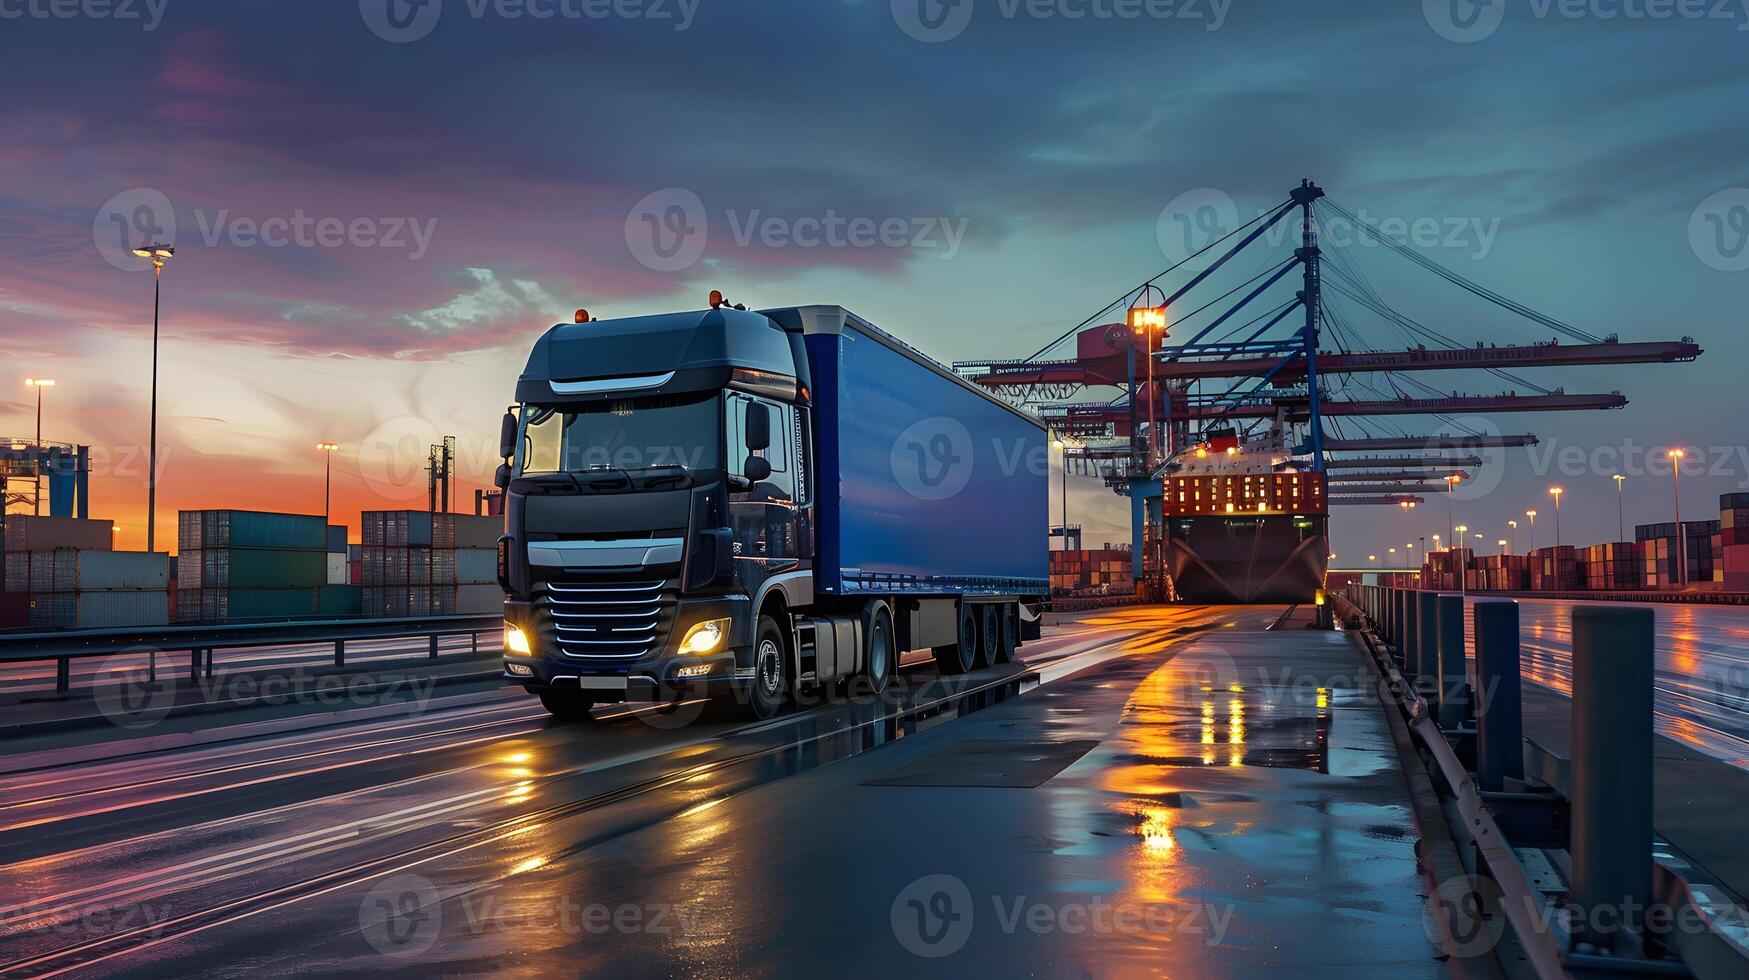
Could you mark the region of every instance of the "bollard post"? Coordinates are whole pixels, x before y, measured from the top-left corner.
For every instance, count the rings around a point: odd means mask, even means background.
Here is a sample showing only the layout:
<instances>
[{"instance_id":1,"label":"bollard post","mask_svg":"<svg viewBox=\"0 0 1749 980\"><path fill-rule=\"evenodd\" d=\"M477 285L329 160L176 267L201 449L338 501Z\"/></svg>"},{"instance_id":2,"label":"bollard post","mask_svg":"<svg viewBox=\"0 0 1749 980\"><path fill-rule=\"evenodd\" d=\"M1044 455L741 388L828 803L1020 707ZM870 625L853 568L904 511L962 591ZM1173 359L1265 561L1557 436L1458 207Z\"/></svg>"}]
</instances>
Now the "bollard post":
<instances>
[{"instance_id":1,"label":"bollard post","mask_svg":"<svg viewBox=\"0 0 1749 980\"><path fill-rule=\"evenodd\" d=\"M1433 700L1437 683L1439 638L1438 629L1438 593L1423 591L1417 594L1417 635L1415 649L1416 660L1412 668L1416 676L1415 689L1424 699Z\"/></svg>"},{"instance_id":2,"label":"bollard post","mask_svg":"<svg viewBox=\"0 0 1749 980\"><path fill-rule=\"evenodd\" d=\"M336 639L334 642L334 666L339 667L343 667L345 663L345 639Z\"/></svg>"},{"instance_id":3,"label":"bollard post","mask_svg":"<svg viewBox=\"0 0 1749 980\"><path fill-rule=\"evenodd\" d=\"M439 638L435 633L429 637L429 657L432 659L437 659L439 655Z\"/></svg>"},{"instance_id":4,"label":"bollard post","mask_svg":"<svg viewBox=\"0 0 1749 980\"><path fill-rule=\"evenodd\" d=\"M1402 599L1404 612L1403 627L1399 641L1401 666L1405 674L1413 676L1416 659L1415 646L1418 640L1418 615L1419 611L1418 592L1406 590Z\"/></svg>"},{"instance_id":5,"label":"bollard post","mask_svg":"<svg viewBox=\"0 0 1749 980\"><path fill-rule=\"evenodd\" d=\"M190 680L197 683L201 678L202 652L200 648L196 647L189 650L190 658Z\"/></svg>"},{"instance_id":6,"label":"bollard post","mask_svg":"<svg viewBox=\"0 0 1749 980\"><path fill-rule=\"evenodd\" d=\"M1646 910L1652 890L1653 611L1648 608L1581 605L1572 615L1573 682L1571 788L1572 899L1580 914L1575 940L1613 949L1618 935L1629 913Z\"/></svg>"},{"instance_id":7,"label":"bollard post","mask_svg":"<svg viewBox=\"0 0 1749 980\"><path fill-rule=\"evenodd\" d=\"M1436 716L1439 726L1448 731L1463 727L1468 711L1467 654L1465 642L1464 615L1465 600L1462 594L1445 594L1437 596L1437 667L1431 671L1439 678L1435 694Z\"/></svg>"},{"instance_id":8,"label":"bollard post","mask_svg":"<svg viewBox=\"0 0 1749 980\"><path fill-rule=\"evenodd\" d=\"M1484 599L1474 602L1473 615L1480 709L1477 742L1477 770L1480 786L1485 791L1503 791L1507 779L1523 780L1523 752L1518 603L1509 599Z\"/></svg>"},{"instance_id":9,"label":"bollard post","mask_svg":"<svg viewBox=\"0 0 1749 980\"><path fill-rule=\"evenodd\" d=\"M63 656L56 659L56 694L61 695L69 694L70 689L70 658Z\"/></svg>"}]
</instances>

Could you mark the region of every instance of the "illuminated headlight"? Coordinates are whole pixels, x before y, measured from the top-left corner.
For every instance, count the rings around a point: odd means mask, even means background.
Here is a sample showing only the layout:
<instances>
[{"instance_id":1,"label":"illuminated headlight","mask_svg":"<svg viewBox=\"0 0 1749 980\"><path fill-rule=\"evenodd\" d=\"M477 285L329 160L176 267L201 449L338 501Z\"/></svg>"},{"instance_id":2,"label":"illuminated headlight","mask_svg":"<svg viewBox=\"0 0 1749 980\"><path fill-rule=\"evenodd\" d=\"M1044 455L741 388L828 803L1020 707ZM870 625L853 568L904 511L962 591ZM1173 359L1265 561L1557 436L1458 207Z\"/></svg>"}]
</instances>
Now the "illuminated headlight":
<instances>
[{"instance_id":1,"label":"illuminated headlight","mask_svg":"<svg viewBox=\"0 0 1749 980\"><path fill-rule=\"evenodd\" d=\"M518 627L506 624L504 635L504 649L510 653L527 656L531 654L531 648L528 638L524 632Z\"/></svg>"},{"instance_id":2,"label":"illuminated headlight","mask_svg":"<svg viewBox=\"0 0 1749 980\"><path fill-rule=\"evenodd\" d=\"M726 618L704 621L692 626L683 637L678 652L683 655L702 655L714 652L720 648L726 640L731 620Z\"/></svg>"}]
</instances>

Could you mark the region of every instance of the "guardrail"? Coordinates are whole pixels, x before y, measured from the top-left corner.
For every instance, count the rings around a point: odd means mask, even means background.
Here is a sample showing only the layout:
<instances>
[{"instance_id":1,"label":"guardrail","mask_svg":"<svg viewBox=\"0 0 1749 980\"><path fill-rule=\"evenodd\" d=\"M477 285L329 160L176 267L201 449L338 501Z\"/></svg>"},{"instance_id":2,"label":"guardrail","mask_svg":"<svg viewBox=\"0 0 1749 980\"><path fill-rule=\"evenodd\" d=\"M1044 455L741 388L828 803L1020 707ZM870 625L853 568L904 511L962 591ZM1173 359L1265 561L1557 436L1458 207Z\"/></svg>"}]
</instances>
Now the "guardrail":
<instances>
[{"instance_id":1,"label":"guardrail","mask_svg":"<svg viewBox=\"0 0 1749 980\"><path fill-rule=\"evenodd\" d=\"M1343 618L1375 660L1456 814L1472 848L1470 906L1504 916L1539 976L1561 976L1567 971L1687 972L1703 979L1744 976L1749 957L1741 911L1719 903L1720 886L1656 836L1652 825L1653 747L1653 634L1651 609L1614 606L1580 606L1573 613L1572 759L1562 758L1523 736L1518 607L1511 599L1483 597L1472 606L1476 690L1470 690L1462 595L1353 584L1333 597ZM1565 901L1574 919L1562 923L1541 917L1538 895L1514 849L1566 851L1569 860ZM1692 931L1654 920L1653 904L1691 914L1703 927ZM1644 917L1616 916L1610 930L1598 930L1598 912L1637 910ZM1498 895L1486 899L1476 883L1490 881Z\"/></svg>"},{"instance_id":2,"label":"guardrail","mask_svg":"<svg viewBox=\"0 0 1749 980\"><path fill-rule=\"evenodd\" d=\"M470 636L473 652L477 653L479 634L500 632L504 627L501 614L358 620L311 620L259 623L89 630L66 630L29 633L0 634L0 665L53 661L56 666L56 693L65 695L71 687L71 661L78 658L136 654L188 652L191 678L212 677L212 657L214 650L296 645L333 644L335 667L344 667L348 642L373 640L426 638L430 657L437 658L442 637Z\"/></svg>"}]
</instances>

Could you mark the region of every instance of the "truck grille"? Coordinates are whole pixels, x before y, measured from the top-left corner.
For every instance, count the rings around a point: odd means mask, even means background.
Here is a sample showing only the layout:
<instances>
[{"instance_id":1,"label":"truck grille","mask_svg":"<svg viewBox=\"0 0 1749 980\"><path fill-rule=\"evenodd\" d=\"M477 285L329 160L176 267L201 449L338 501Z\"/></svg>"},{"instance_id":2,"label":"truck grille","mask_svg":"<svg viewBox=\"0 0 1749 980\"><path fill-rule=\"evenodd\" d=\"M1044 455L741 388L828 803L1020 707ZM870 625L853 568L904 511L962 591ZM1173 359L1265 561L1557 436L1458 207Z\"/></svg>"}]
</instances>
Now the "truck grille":
<instances>
[{"instance_id":1,"label":"truck grille","mask_svg":"<svg viewBox=\"0 0 1749 980\"><path fill-rule=\"evenodd\" d=\"M544 601L559 650L569 657L600 660L628 660L640 657L654 649L666 634L672 604L664 582L547 583Z\"/></svg>"}]
</instances>

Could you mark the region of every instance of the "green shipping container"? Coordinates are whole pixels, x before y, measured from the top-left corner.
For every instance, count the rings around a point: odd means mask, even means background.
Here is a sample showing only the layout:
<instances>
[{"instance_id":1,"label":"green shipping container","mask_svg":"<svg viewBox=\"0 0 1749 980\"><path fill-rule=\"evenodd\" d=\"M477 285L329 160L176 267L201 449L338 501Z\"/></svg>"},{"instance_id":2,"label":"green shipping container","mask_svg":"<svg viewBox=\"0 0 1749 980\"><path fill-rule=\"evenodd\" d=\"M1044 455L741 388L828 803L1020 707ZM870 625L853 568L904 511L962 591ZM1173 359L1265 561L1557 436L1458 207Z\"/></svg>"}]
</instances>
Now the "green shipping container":
<instances>
[{"instance_id":1,"label":"green shipping container","mask_svg":"<svg viewBox=\"0 0 1749 980\"><path fill-rule=\"evenodd\" d=\"M363 590L362 586L346 585L327 585L318 589L316 599L316 612L318 616L329 617L362 616L363 606Z\"/></svg>"},{"instance_id":2,"label":"green shipping container","mask_svg":"<svg viewBox=\"0 0 1749 980\"><path fill-rule=\"evenodd\" d=\"M327 557L324 551L235 548L215 548L186 552L179 557L179 588L314 588L327 583Z\"/></svg>"},{"instance_id":3,"label":"green shipping container","mask_svg":"<svg viewBox=\"0 0 1749 980\"><path fill-rule=\"evenodd\" d=\"M179 516L179 550L222 548L259 548L325 551L327 547L328 525L322 516L234 510L182 511Z\"/></svg>"}]
</instances>

